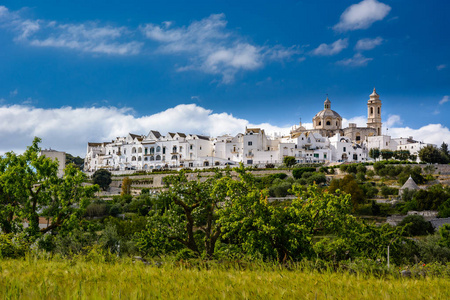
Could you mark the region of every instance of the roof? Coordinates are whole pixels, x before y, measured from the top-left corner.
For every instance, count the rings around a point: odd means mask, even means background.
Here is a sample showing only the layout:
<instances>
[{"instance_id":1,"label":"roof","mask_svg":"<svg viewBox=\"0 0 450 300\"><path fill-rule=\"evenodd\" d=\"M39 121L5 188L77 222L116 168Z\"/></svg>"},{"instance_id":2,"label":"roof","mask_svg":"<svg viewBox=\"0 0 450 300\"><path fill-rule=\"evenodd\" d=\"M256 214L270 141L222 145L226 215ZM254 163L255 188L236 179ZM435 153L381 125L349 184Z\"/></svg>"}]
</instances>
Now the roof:
<instances>
[{"instance_id":1,"label":"roof","mask_svg":"<svg viewBox=\"0 0 450 300\"><path fill-rule=\"evenodd\" d=\"M156 138L160 138L161 136L160 132L151 130L151 132Z\"/></svg>"},{"instance_id":2,"label":"roof","mask_svg":"<svg viewBox=\"0 0 450 300\"><path fill-rule=\"evenodd\" d=\"M210 138L206 136L198 135L196 136L200 139L206 140L210 140Z\"/></svg>"},{"instance_id":3,"label":"roof","mask_svg":"<svg viewBox=\"0 0 450 300\"><path fill-rule=\"evenodd\" d=\"M103 143L96 143L88 142L88 146L94 147L98 147L103 145Z\"/></svg>"},{"instance_id":4,"label":"roof","mask_svg":"<svg viewBox=\"0 0 450 300\"><path fill-rule=\"evenodd\" d=\"M375 87L374 86L373 93L369 96L376 97L374 96L379 96L376 91Z\"/></svg>"},{"instance_id":5,"label":"roof","mask_svg":"<svg viewBox=\"0 0 450 300\"><path fill-rule=\"evenodd\" d=\"M316 114L314 118L318 117L323 118L327 117L338 118L342 119L342 117L336 112L330 109L324 109Z\"/></svg>"},{"instance_id":6,"label":"roof","mask_svg":"<svg viewBox=\"0 0 450 300\"><path fill-rule=\"evenodd\" d=\"M403 186L399 189L402 190L407 189L411 190L415 190L419 189L418 185L415 183L411 176L410 176Z\"/></svg>"},{"instance_id":7,"label":"roof","mask_svg":"<svg viewBox=\"0 0 450 300\"><path fill-rule=\"evenodd\" d=\"M185 139L186 135L183 133L181 133L177 132L177 133L180 137L184 137Z\"/></svg>"}]
</instances>

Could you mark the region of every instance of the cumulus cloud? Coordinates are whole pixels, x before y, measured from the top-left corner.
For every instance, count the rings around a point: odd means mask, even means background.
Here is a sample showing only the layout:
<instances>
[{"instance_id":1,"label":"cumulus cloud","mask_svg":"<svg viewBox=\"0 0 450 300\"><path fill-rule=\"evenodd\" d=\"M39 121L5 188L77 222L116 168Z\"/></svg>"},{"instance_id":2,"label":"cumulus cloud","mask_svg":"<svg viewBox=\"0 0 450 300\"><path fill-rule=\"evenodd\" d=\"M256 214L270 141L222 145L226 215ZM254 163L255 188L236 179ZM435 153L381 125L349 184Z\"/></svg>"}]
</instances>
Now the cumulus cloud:
<instances>
[{"instance_id":1,"label":"cumulus cloud","mask_svg":"<svg viewBox=\"0 0 450 300\"><path fill-rule=\"evenodd\" d=\"M400 116L398 115L389 115L389 116L386 122L385 121L385 126L390 127L391 127L397 124L400 125L402 124L402 121Z\"/></svg>"},{"instance_id":2,"label":"cumulus cloud","mask_svg":"<svg viewBox=\"0 0 450 300\"><path fill-rule=\"evenodd\" d=\"M450 101L450 97L447 95L445 95L439 102L440 105L442 105L447 102Z\"/></svg>"},{"instance_id":3,"label":"cumulus cloud","mask_svg":"<svg viewBox=\"0 0 450 300\"><path fill-rule=\"evenodd\" d=\"M408 137L412 136L415 140L422 141L426 143L434 144L440 146L443 142L450 143L450 132L449 128L444 126L441 124L429 124L418 129L414 129L407 127L403 127L389 128L389 135L396 137Z\"/></svg>"},{"instance_id":4,"label":"cumulus cloud","mask_svg":"<svg viewBox=\"0 0 450 300\"><path fill-rule=\"evenodd\" d=\"M379 21L385 18L391 10L390 6L380 2L376 0L364 0L359 3L352 5L345 10L340 17L340 22L333 27L334 30L339 31L345 31L361 29L366 29L370 27L374 22Z\"/></svg>"},{"instance_id":5,"label":"cumulus cloud","mask_svg":"<svg viewBox=\"0 0 450 300\"><path fill-rule=\"evenodd\" d=\"M262 67L266 62L273 61L282 61L290 58L295 55L300 53L299 47L293 46L288 48L278 45L272 47L256 45L249 42L243 37L236 34L226 29L227 23L224 14L214 14L201 20L192 22L189 26L173 27L171 22L165 22L161 25L151 24L147 24L141 27L143 34L149 39L159 43L157 52L169 55L176 55L187 54L190 60L185 66L178 68L178 71L197 70L212 74L222 74L222 83L229 83L233 81L236 73L242 70L254 70Z\"/></svg>"},{"instance_id":6,"label":"cumulus cloud","mask_svg":"<svg viewBox=\"0 0 450 300\"><path fill-rule=\"evenodd\" d=\"M355 46L355 50L360 51L370 50L382 44L383 40L381 37L378 37L373 39L367 38L358 40L357 44Z\"/></svg>"},{"instance_id":7,"label":"cumulus cloud","mask_svg":"<svg viewBox=\"0 0 450 300\"><path fill-rule=\"evenodd\" d=\"M168 132L178 132L202 134L214 137L223 134L236 134L244 131L246 126L265 128L267 133L289 133L289 127L280 127L269 124L251 124L248 120L237 118L227 112L217 113L194 104L183 104L155 114L141 117L135 117L130 109L125 108L105 107L79 108L65 107L53 109L45 109L22 105L0 106L0 140L6 141L0 144L0 154L11 150L21 152L30 144L35 135L43 139L42 147L55 149L77 155L84 156L86 147L88 142L98 142L109 141L118 136L124 136L129 133L146 134L151 130L158 130L164 135Z\"/></svg>"},{"instance_id":8,"label":"cumulus cloud","mask_svg":"<svg viewBox=\"0 0 450 300\"><path fill-rule=\"evenodd\" d=\"M310 52L314 55L329 56L334 55L339 53L340 52L344 49L348 47L348 40L347 38L345 39L340 39L336 41L331 44L326 44L324 43L320 45L315 49Z\"/></svg>"},{"instance_id":9,"label":"cumulus cloud","mask_svg":"<svg viewBox=\"0 0 450 300\"><path fill-rule=\"evenodd\" d=\"M7 28L16 34L15 40L18 42L26 43L32 46L41 47L65 48L84 52L108 54L119 55L133 55L139 53L144 43L131 40L132 33L125 27L117 27L109 25L103 26L95 22L89 22L78 24L67 24L49 20L34 20L23 18L18 12L10 11L5 6L0 6L0 23L2 27Z\"/></svg>"},{"instance_id":10,"label":"cumulus cloud","mask_svg":"<svg viewBox=\"0 0 450 300\"><path fill-rule=\"evenodd\" d=\"M0 106L0 140L4 141L0 146L0 154L10 151L22 152L31 142L35 135L43 139L41 148L50 148L84 157L88 142L101 142L110 141L119 136L125 136L129 133L146 134L151 130L158 130L164 135L168 132L181 132L207 135L214 137L224 134L234 135L243 132L246 126L264 128L268 135L279 134L285 135L289 133L291 126L277 126L269 123L253 124L248 120L235 117L231 114L225 112L217 113L194 104L183 104L152 115L137 117L132 114L132 110L127 108L103 107L81 108L64 107L53 109L45 109L22 105ZM389 127L389 134L394 137L400 137L413 136L415 139L430 143L439 144L443 141L450 143L450 132L448 128L438 124L431 124L418 129L394 127ZM363 115L348 119L343 119L343 126L347 127L350 122L362 127L366 127L366 119ZM390 116L387 123L400 125L399 116ZM312 123L302 123L307 128L312 129Z\"/></svg>"},{"instance_id":11,"label":"cumulus cloud","mask_svg":"<svg viewBox=\"0 0 450 300\"><path fill-rule=\"evenodd\" d=\"M373 58L368 58L364 56L360 53L356 53L352 58L350 58L338 61L336 64L346 66L354 67L365 66L367 65L369 61L373 60Z\"/></svg>"}]
</instances>

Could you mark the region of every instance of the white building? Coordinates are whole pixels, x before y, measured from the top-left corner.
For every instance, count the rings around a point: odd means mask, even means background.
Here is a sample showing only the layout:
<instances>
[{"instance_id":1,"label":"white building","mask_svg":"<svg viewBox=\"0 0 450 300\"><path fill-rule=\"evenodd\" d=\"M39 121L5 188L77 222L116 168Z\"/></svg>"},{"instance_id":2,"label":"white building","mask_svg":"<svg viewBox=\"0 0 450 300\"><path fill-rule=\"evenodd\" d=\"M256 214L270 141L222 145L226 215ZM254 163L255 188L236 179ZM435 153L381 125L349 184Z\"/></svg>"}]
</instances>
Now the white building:
<instances>
[{"instance_id":1,"label":"white building","mask_svg":"<svg viewBox=\"0 0 450 300\"><path fill-rule=\"evenodd\" d=\"M146 135L129 134L125 137L118 137L111 142L97 143L88 143L85 165L85 171L94 171L100 168L106 168L112 170L148 170L165 168L225 166L241 163L248 165L281 164L285 156L294 156L298 163L335 162L364 162L370 160L368 156L369 150L373 148L396 150L407 150L414 156L427 144L415 141L411 138L392 138L386 135L381 135L382 122L381 117L381 101L377 93L374 89L367 102L368 113L367 120L367 127L358 127L351 122L347 128L342 128L342 119L340 115L331 109L331 101L327 98L324 103L324 109L313 117L313 129L307 129L300 123L299 127L295 127L288 136L269 137L262 128L245 128L245 133L240 133L235 136L224 135L213 138L194 134L172 133L163 136L157 131L151 131Z\"/></svg>"}]
</instances>

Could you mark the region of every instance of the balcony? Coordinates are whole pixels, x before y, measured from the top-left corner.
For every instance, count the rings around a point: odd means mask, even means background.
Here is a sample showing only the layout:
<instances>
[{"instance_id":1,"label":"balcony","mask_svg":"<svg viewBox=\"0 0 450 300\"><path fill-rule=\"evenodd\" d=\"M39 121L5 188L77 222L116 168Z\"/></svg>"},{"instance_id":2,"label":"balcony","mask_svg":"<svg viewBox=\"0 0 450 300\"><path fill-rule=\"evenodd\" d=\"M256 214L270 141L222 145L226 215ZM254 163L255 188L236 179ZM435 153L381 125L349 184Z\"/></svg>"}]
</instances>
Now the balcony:
<instances>
[{"instance_id":1,"label":"balcony","mask_svg":"<svg viewBox=\"0 0 450 300\"><path fill-rule=\"evenodd\" d=\"M251 158L255 156L254 155L253 153L247 153L246 156L247 158Z\"/></svg>"}]
</instances>

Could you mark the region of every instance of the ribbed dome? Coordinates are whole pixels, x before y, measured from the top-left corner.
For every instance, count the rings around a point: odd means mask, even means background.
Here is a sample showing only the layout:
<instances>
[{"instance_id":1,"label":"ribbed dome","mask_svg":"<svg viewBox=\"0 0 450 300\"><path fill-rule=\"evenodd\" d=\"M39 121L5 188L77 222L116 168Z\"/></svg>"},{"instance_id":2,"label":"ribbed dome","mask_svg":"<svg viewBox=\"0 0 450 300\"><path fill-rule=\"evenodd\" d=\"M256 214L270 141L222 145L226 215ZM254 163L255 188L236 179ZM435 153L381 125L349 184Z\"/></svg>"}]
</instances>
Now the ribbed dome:
<instances>
[{"instance_id":1,"label":"ribbed dome","mask_svg":"<svg viewBox=\"0 0 450 300\"><path fill-rule=\"evenodd\" d=\"M314 118L319 117L321 118L331 116L329 117L337 118L341 118L341 116L336 112L330 109L324 109L316 114Z\"/></svg>"},{"instance_id":2,"label":"ribbed dome","mask_svg":"<svg viewBox=\"0 0 450 300\"><path fill-rule=\"evenodd\" d=\"M374 86L373 92L370 96L371 98L374 97L379 97L379 96L376 91L375 87Z\"/></svg>"}]
</instances>

